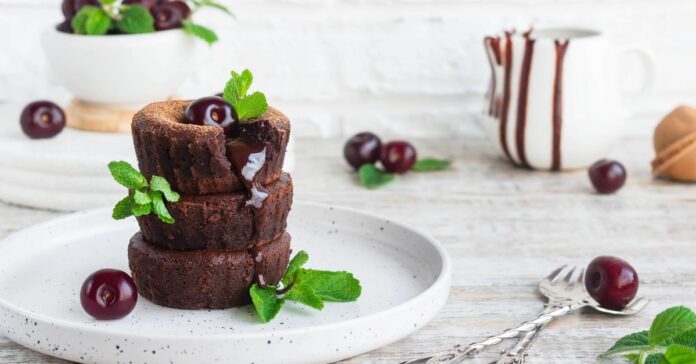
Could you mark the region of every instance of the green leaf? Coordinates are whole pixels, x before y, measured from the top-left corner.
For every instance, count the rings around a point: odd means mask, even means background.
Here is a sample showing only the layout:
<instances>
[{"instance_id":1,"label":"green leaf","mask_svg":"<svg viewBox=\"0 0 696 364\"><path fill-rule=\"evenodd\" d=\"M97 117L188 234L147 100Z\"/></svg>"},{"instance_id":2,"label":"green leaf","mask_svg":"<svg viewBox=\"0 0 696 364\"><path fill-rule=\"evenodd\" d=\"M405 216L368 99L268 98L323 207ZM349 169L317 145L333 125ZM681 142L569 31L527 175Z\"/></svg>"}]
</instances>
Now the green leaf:
<instances>
[{"instance_id":1,"label":"green leaf","mask_svg":"<svg viewBox=\"0 0 696 364\"><path fill-rule=\"evenodd\" d=\"M234 71L231 72L231 78L227 83L223 94L223 98L234 107L238 115L240 121L244 122L262 115L268 110L268 104L265 95L260 92L256 92L250 95L246 95L253 81L253 75L247 68L240 74Z\"/></svg>"},{"instance_id":2,"label":"green leaf","mask_svg":"<svg viewBox=\"0 0 696 364\"><path fill-rule=\"evenodd\" d=\"M153 201L148 193L137 190L136 190L133 195L133 200L134 200L136 204L143 205L149 204Z\"/></svg>"},{"instance_id":3,"label":"green leaf","mask_svg":"<svg viewBox=\"0 0 696 364\"><path fill-rule=\"evenodd\" d=\"M309 258L307 253L303 250L297 253L292 259L289 263L285 273L282 278L282 282L285 287L294 281L295 275L298 270L307 262Z\"/></svg>"},{"instance_id":4,"label":"green leaf","mask_svg":"<svg viewBox=\"0 0 696 364\"><path fill-rule=\"evenodd\" d=\"M200 7L201 6L205 6L214 8L222 11L226 13L231 16L235 15L225 6L219 3L212 0L203 0L199 2Z\"/></svg>"},{"instance_id":5,"label":"green leaf","mask_svg":"<svg viewBox=\"0 0 696 364\"><path fill-rule=\"evenodd\" d=\"M608 351L600 355L602 357L618 354L633 353L639 353L639 352L651 349L648 336L648 331L642 331L625 336L617 341Z\"/></svg>"},{"instance_id":6,"label":"green leaf","mask_svg":"<svg viewBox=\"0 0 696 364\"><path fill-rule=\"evenodd\" d=\"M254 92L254 93L245 97L238 101L236 109L240 121L246 121L262 116L266 112L268 108L268 104L266 98L264 94L260 92Z\"/></svg>"},{"instance_id":7,"label":"green leaf","mask_svg":"<svg viewBox=\"0 0 696 364\"><path fill-rule=\"evenodd\" d=\"M117 0L99 0L101 4L106 5L110 5L114 4Z\"/></svg>"},{"instance_id":8,"label":"green leaf","mask_svg":"<svg viewBox=\"0 0 696 364\"><path fill-rule=\"evenodd\" d=\"M284 298L301 303L308 306L318 310L323 310L324 304L321 297L319 297L312 287L308 285L304 284L294 284L290 291L286 294Z\"/></svg>"},{"instance_id":9,"label":"green leaf","mask_svg":"<svg viewBox=\"0 0 696 364\"><path fill-rule=\"evenodd\" d=\"M645 362L645 364L660 364L664 357L665 356L661 353L657 353L655 354L650 354L647 358Z\"/></svg>"},{"instance_id":10,"label":"green leaf","mask_svg":"<svg viewBox=\"0 0 696 364\"><path fill-rule=\"evenodd\" d=\"M151 190L161 192L164 196L165 199L169 202L178 202L180 198L179 194L171 189L171 185L169 183L165 178L155 175L153 175L150 181L150 186Z\"/></svg>"},{"instance_id":11,"label":"green leaf","mask_svg":"<svg viewBox=\"0 0 696 364\"><path fill-rule=\"evenodd\" d=\"M116 21L116 27L121 31L128 34L150 33L155 31L154 26L154 19L148 10L144 7L140 5L131 5L129 6L123 6L120 11L121 18Z\"/></svg>"},{"instance_id":12,"label":"green leaf","mask_svg":"<svg viewBox=\"0 0 696 364\"><path fill-rule=\"evenodd\" d=\"M144 216L150 214L152 210L152 205L153 204L149 203L143 205L135 204L132 209L133 214L137 217Z\"/></svg>"},{"instance_id":13,"label":"green leaf","mask_svg":"<svg viewBox=\"0 0 696 364\"><path fill-rule=\"evenodd\" d=\"M170 214L165 205L163 200L163 196L161 192L157 191L152 191L151 193L153 210L160 220L168 224L172 224L176 221Z\"/></svg>"},{"instance_id":14,"label":"green leaf","mask_svg":"<svg viewBox=\"0 0 696 364\"><path fill-rule=\"evenodd\" d=\"M295 285L303 285L312 289L318 296L324 300L340 302L348 302L357 300L361 293L361 289L360 282L354 277L352 273L342 271L336 272L307 269L299 269L296 274Z\"/></svg>"},{"instance_id":15,"label":"green leaf","mask_svg":"<svg viewBox=\"0 0 696 364\"><path fill-rule=\"evenodd\" d=\"M692 328L692 330L684 332L666 341L670 344L676 344L688 347L692 349L696 350L696 330Z\"/></svg>"},{"instance_id":16,"label":"green leaf","mask_svg":"<svg viewBox=\"0 0 696 364\"><path fill-rule=\"evenodd\" d=\"M252 300L252 302L261 322L266 323L270 321L278 314L284 303L284 299L277 297L276 292L277 286L271 286L261 287L254 283L251 287L249 292Z\"/></svg>"},{"instance_id":17,"label":"green leaf","mask_svg":"<svg viewBox=\"0 0 696 364\"><path fill-rule=\"evenodd\" d=\"M420 172L436 171L448 169L451 165L451 161L447 160L443 160L428 158L422 159L417 161L412 168L413 171Z\"/></svg>"},{"instance_id":18,"label":"green leaf","mask_svg":"<svg viewBox=\"0 0 696 364\"><path fill-rule=\"evenodd\" d=\"M133 215L133 211L132 210L135 204L133 197L129 195L117 203L114 208L112 214L112 218L117 220L124 219Z\"/></svg>"},{"instance_id":19,"label":"green leaf","mask_svg":"<svg viewBox=\"0 0 696 364\"><path fill-rule=\"evenodd\" d=\"M195 24L189 21L183 21L182 23L184 31L201 39L210 45L214 44L218 39L216 33L212 30L199 24Z\"/></svg>"},{"instance_id":20,"label":"green leaf","mask_svg":"<svg viewBox=\"0 0 696 364\"><path fill-rule=\"evenodd\" d=\"M102 35L106 33L112 24L111 18L110 18L108 13L103 9L95 7L90 7L86 21L84 24L84 30L85 34L90 35Z\"/></svg>"},{"instance_id":21,"label":"green leaf","mask_svg":"<svg viewBox=\"0 0 696 364\"><path fill-rule=\"evenodd\" d=\"M690 348L678 345L670 345L665 352L660 364L692 364L696 363L696 352Z\"/></svg>"},{"instance_id":22,"label":"green leaf","mask_svg":"<svg viewBox=\"0 0 696 364\"><path fill-rule=\"evenodd\" d=\"M147 179L139 172L128 163L124 161L113 161L109 163L108 167L113 178L120 184L129 189L138 190L148 186Z\"/></svg>"},{"instance_id":23,"label":"green leaf","mask_svg":"<svg viewBox=\"0 0 696 364\"><path fill-rule=\"evenodd\" d=\"M653 322L649 331L649 343L652 345L658 345L685 332L696 328L696 314L688 308L683 306L678 306L676 307L672 307L657 315Z\"/></svg>"},{"instance_id":24,"label":"green leaf","mask_svg":"<svg viewBox=\"0 0 696 364\"><path fill-rule=\"evenodd\" d=\"M86 24L92 12L99 8L90 5L88 6L83 6L75 15L71 21L71 26L75 34L86 34Z\"/></svg>"},{"instance_id":25,"label":"green leaf","mask_svg":"<svg viewBox=\"0 0 696 364\"><path fill-rule=\"evenodd\" d=\"M359 170L359 179L362 185L370 189L375 189L383 186L391 182L395 179L395 174L385 172L378 168L372 164L363 164Z\"/></svg>"}]
</instances>

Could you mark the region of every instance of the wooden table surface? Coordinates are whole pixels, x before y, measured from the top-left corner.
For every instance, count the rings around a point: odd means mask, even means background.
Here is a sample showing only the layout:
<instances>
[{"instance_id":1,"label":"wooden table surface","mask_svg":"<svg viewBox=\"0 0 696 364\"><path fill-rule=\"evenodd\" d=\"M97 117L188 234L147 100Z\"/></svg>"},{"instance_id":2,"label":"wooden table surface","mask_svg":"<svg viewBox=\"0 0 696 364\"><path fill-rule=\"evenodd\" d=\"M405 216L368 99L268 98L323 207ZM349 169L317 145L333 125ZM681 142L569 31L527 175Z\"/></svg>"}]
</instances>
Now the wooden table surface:
<instances>
[{"instance_id":1,"label":"wooden table surface","mask_svg":"<svg viewBox=\"0 0 696 364\"><path fill-rule=\"evenodd\" d=\"M652 153L650 139L638 138L621 141L612 155L624 163L630 173L627 184L617 195L601 196L594 193L584 171L555 174L515 169L497 157L484 140L471 136L452 141L432 140L415 140L421 155L448 157L455 161L451 171L403 176L386 188L371 192L359 186L342 161L342 140L299 140L296 145L297 168L293 174L297 199L352 207L380 214L430 232L444 244L453 260L453 286L447 304L429 325L404 340L347 361L351 363L372 362L390 363L485 337L532 317L541 309L541 300L534 290L538 281L559 265L569 263L584 265L597 255L618 255L633 264L641 278L640 294L653 299L646 311L635 317L617 318L589 312L574 315L552 323L531 350L528 363L590 363L622 335L647 328L656 313L677 303L696 308L696 186L652 179L649 169ZM62 214L0 204L0 236ZM65 362L30 351L0 337L0 363L61 363ZM472 362L485 362L490 355Z\"/></svg>"}]
</instances>

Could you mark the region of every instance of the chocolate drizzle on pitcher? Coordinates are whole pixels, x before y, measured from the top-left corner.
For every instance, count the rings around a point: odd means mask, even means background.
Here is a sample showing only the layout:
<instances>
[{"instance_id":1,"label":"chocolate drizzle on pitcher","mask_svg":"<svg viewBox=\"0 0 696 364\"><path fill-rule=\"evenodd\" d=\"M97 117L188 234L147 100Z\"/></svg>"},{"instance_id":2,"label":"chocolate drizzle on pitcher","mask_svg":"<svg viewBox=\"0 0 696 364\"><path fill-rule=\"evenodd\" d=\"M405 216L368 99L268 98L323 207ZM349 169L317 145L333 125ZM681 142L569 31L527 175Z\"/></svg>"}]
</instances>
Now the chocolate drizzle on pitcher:
<instances>
[{"instance_id":1,"label":"chocolate drizzle on pitcher","mask_svg":"<svg viewBox=\"0 0 696 364\"><path fill-rule=\"evenodd\" d=\"M266 146L262 143L249 138L238 138L228 143L228 157L232 163L235 172L243 183L247 191L248 199L245 204L245 207L250 208L254 216L254 228L251 240L256 241L258 239L265 214L263 213L264 203L269 194L265 189L258 181L258 177L266 162ZM261 275L263 258L260 252L255 245L249 251L254 261L257 283L261 286L265 286L266 283L262 274Z\"/></svg>"},{"instance_id":2,"label":"chocolate drizzle on pitcher","mask_svg":"<svg viewBox=\"0 0 696 364\"><path fill-rule=\"evenodd\" d=\"M556 64L553 89L552 131L552 159L551 170L556 171L560 170L561 166L561 143L562 121L562 98L563 76L563 65L566 52L570 41L566 39L565 41L555 40L556 60Z\"/></svg>"},{"instance_id":3,"label":"chocolate drizzle on pitcher","mask_svg":"<svg viewBox=\"0 0 696 364\"><path fill-rule=\"evenodd\" d=\"M512 32L505 32L504 64L504 83L502 113L500 120L499 138L504 153L509 160L515 163L513 158L511 157L507 143L507 129L509 105L510 103L512 67L513 57L513 51Z\"/></svg>"},{"instance_id":4,"label":"chocolate drizzle on pitcher","mask_svg":"<svg viewBox=\"0 0 696 364\"><path fill-rule=\"evenodd\" d=\"M529 83L535 40L530 37L531 31L524 33L524 52L522 61L519 86L517 112L517 118L515 135L516 137L516 148L519 160L521 165L528 168L530 167L526 157L525 140L526 119L527 115L528 95Z\"/></svg>"}]
</instances>

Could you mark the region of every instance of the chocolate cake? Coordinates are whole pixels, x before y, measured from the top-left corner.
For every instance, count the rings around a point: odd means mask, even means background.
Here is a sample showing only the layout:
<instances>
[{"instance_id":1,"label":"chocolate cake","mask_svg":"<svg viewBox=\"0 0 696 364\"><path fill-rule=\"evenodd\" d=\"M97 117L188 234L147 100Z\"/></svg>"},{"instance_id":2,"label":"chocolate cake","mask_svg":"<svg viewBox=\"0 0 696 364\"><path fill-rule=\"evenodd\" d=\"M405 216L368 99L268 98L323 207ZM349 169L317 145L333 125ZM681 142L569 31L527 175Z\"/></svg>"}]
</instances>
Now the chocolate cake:
<instances>
[{"instance_id":1,"label":"chocolate cake","mask_svg":"<svg viewBox=\"0 0 696 364\"><path fill-rule=\"evenodd\" d=\"M245 249L257 244L275 239L285 231L287 217L291 207L293 194L292 181L289 174L283 173L278 180L265 186L268 196L265 200L261 209L256 210L246 205L248 198L247 193L233 193L197 196L193 195L182 195L180 201L167 208L177 222L184 221L187 223L166 224L153 215L148 215L137 218L142 233L147 241L154 245L179 250L220 249Z\"/></svg>"},{"instance_id":2,"label":"chocolate cake","mask_svg":"<svg viewBox=\"0 0 696 364\"><path fill-rule=\"evenodd\" d=\"M131 238L128 251L129 263L133 278L141 295L156 304L176 308L194 309L209 308L216 309L237 306L249 303L248 289L255 280L272 285L277 284L285 271L289 260L291 235L285 233L275 240L247 250L232 251L228 250L212 250L178 251L161 248L147 242L141 233L137 233Z\"/></svg>"},{"instance_id":3,"label":"chocolate cake","mask_svg":"<svg viewBox=\"0 0 696 364\"><path fill-rule=\"evenodd\" d=\"M249 288L254 283L261 285L276 284L286 271L290 253L290 237L285 231L293 196L291 175L281 172L290 131L290 123L287 117L271 107L260 117L244 121L227 134L221 125L190 123L197 118L184 117L190 101L168 101L148 105L134 116L132 130L136 154L141 173L149 179L154 175L164 177L181 197L177 202L167 203L166 207L174 222L169 225L154 214L137 217L141 231L131 238L128 252L130 269L140 294L156 304L183 309L227 308L250 303ZM196 106L211 100L204 98L196 101ZM202 107L203 116L211 111ZM221 98L212 102L225 103Z\"/></svg>"},{"instance_id":4,"label":"chocolate cake","mask_svg":"<svg viewBox=\"0 0 696 364\"><path fill-rule=\"evenodd\" d=\"M290 130L290 120L278 110L271 108L262 116L250 122L240 125L240 139L226 139L222 128L206 127L183 123L184 113L190 101L168 101L150 104L138 112L133 118L132 131L135 149L140 171L147 177L158 175L166 178L175 190L183 194L201 195L218 193L241 192L245 190L244 183L233 169L235 146L240 145L240 141L250 142L266 149L264 168L258 172L258 181L263 185L273 182L280 177Z\"/></svg>"}]
</instances>

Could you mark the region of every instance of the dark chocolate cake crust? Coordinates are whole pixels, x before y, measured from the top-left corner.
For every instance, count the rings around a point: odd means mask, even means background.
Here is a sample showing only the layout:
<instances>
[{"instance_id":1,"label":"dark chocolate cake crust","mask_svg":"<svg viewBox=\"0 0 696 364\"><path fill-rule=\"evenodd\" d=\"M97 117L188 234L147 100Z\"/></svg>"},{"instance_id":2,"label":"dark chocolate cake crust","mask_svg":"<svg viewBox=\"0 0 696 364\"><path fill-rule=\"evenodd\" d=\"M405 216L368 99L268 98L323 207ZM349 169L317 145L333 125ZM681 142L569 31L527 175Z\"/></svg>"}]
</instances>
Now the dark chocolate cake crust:
<instances>
[{"instance_id":1,"label":"dark chocolate cake crust","mask_svg":"<svg viewBox=\"0 0 696 364\"><path fill-rule=\"evenodd\" d=\"M151 104L139 111L133 118L132 131L135 149L140 171L147 177L158 175L166 178L177 192L194 195L235 192L245 190L245 186L234 171L228 156L228 144L234 139L226 139L222 128L185 124L181 122L184 118L184 111L191 101L166 101ZM290 132L290 120L278 110L269 107L268 111L262 116L247 123L240 125L241 137L254 139L266 146L266 159L264 167L257 174L257 181L264 185L272 182L280 177Z\"/></svg>"},{"instance_id":2,"label":"dark chocolate cake crust","mask_svg":"<svg viewBox=\"0 0 696 364\"><path fill-rule=\"evenodd\" d=\"M286 221L291 207L293 196L293 187L290 175L284 172L279 179L264 187L269 194L260 210L245 205L249 195L245 192L197 196L183 195L177 203L167 204L167 208L176 221L174 224L167 224L159 220L154 214L138 217L137 221L146 240L152 244L175 250L228 249L236 250L248 248L259 243L271 241L283 233L287 225Z\"/></svg>"},{"instance_id":3,"label":"dark chocolate cake crust","mask_svg":"<svg viewBox=\"0 0 696 364\"><path fill-rule=\"evenodd\" d=\"M270 243L261 245L250 250L235 251L215 250L187 251L176 251L161 248L146 242L141 233L136 233L131 239L128 251L129 265L140 295L158 305L182 309L200 309L204 308L219 309L241 306L250 303L248 291L255 279L262 280L271 285L277 284L287 268L290 254L290 235L286 233Z\"/></svg>"}]
</instances>

